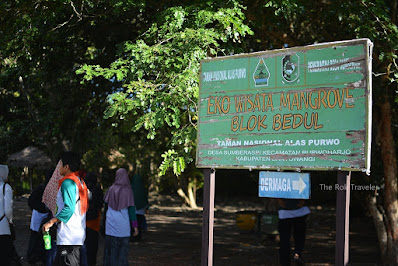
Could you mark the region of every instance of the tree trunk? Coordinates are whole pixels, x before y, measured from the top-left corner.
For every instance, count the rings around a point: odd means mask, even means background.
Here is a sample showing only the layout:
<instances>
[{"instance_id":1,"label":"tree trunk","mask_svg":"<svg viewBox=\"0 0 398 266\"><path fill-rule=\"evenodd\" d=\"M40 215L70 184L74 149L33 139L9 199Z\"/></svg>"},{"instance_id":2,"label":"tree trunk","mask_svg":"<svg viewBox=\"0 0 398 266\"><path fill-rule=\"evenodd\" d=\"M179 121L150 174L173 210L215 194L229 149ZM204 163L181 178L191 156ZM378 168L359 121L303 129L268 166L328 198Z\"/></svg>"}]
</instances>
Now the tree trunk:
<instances>
[{"instance_id":1,"label":"tree trunk","mask_svg":"<svg viewBox=\"0 0 398 266\"><path fill-rule=\"evenodd\" d=\"M188 194L188 197L182 188L178 188L177 192L179 196L183 198L186 204L187 204L193 209L197 209L198 207L196 201L196 177L193 181L189 178L187 190Z\"/></svg>"},{"instance_id":2,"label":"tree trunk","mask_svg":"<svg viewBox=\"0 0 398 266\"><path fill-rule=\"evenodd\" d=\"M395 151L395 145L392 130L392 124L391 126L392 116L390 102L387 91L385 93L380 106L379 134L381 141L381 150L384 172L384 181L385 185L384 198L384 207L386 211L386 215L387 221L386 220L387 244L388 242L387 251L388 265L398 265L398 202L397 195L398 197L397 180L397 161Z\"/></svg>"},{"instance_id":3,"label":"tree trunk","mask_svg":"<svg viewBox=\"0 0 398 266\"><path fill-rule=\"evenodd\" d=\"M190 181L188 185L188 194L190 202L190 206L191 208L196 209L198 208L196 202L196 182L194 181Z\"/></svg>"},{"instance_id":4,"label":"tree trunk","mask_svg":"<svg viewBox=\"0 0 398 266\"><path fill-rule=\"evenodd\" d=\"M373 219L378 238L379 246L381 257L383 259L383 264L387 264L387 261L384 261L386 259L387 249L387 236L386 227L384 223L384 219L382 211L383 210L379 210L379 209L376 202L376 196L373 196L368 198L368 205L370 213Z\"/></svg>"},{"instance_id":5,"label":"tree trunk","mask_svg":"<svg viewBox=\"0 0 398 266\"><path fill-rule=\"evenodd\" d=\"M190 205L190 201L188 197L186 195L182 188L178 188L177 193L180 197L184 199L185 203L188 203L186 204Z\"/></svg>"}]
</instances>

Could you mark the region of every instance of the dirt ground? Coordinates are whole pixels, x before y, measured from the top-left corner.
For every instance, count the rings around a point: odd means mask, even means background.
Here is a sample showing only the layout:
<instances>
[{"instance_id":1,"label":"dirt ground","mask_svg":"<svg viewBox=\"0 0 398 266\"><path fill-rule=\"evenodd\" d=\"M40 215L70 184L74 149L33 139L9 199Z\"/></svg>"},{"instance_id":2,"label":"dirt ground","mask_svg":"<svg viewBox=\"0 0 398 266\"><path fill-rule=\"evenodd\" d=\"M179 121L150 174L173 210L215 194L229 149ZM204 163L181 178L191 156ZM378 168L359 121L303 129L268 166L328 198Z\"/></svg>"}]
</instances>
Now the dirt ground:
<instances>
[{"instance_id":1,"label":"dirt ground","mask_svg":"<svg viewBox=\"0 0 398 266\"><path fill-rule=\"evenodd\" d=\"M152 196L151 201L151 207L147 216L148 230L144 235L142 241L130 244L129 265L200 265L201 261L202 214L201 210L192 210L184 206L180 199L167 196ZM253 210L261 212L263 208L261 202L241 199L237 200L216 199L215 208L214 243L214 265L278 265L278 250L277 243L274 237L256 232L246 232L239 229L236 224L236 213L240 211ZM308 220L308 227L304 257L306 265L333 265L335 249L335 208L318 206L310 206L312 212ZM350 217L350 265L379 265L377 238L371 219L363 217ZM25 257L29 238L29 226L31 213L27 204L26 198L14 199L14 222L16 226L17 237L15 244L19 255ZM103 240L100 236L100 249L98 253L98 265L102 265L103 253ZM22 265L29 265L24 260Z\"/></svg>"}]
</instances>

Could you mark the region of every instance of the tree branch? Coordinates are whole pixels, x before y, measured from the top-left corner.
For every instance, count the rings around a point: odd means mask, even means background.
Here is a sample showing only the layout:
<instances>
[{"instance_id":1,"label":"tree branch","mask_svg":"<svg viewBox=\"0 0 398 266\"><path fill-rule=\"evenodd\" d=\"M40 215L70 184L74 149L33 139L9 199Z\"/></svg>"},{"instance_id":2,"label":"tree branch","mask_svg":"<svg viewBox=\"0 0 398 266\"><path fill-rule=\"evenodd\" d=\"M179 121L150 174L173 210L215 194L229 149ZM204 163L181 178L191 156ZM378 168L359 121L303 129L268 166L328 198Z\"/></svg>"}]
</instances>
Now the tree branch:
<instances>
[{"instance_id":1,"label":"tree branch","mask_svg":"<svg viewBox=\"0 0 398 266\"><path fill-rule=\"evenodd\" d=\"M64 21L66 22L60 24L54 28L49 31L54 31L64 26L70 22L74 16L74 14L72 14L68 21Z\"/></svg>"}]
</instances>

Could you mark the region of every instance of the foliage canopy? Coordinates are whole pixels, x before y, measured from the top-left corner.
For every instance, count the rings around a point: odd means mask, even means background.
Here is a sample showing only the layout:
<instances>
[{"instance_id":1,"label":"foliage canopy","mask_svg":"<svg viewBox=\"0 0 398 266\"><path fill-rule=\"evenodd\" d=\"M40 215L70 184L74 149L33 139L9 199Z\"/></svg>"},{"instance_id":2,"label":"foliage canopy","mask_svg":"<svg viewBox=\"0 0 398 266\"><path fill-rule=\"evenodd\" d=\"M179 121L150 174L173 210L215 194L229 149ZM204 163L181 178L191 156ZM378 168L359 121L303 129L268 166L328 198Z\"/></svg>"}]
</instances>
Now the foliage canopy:
<instances>
[{"instance_id":1,"label":"foliage canopy","mask_svg":"<svg viewBox=\"0 0 398 266\"><path fill-rule=\"evenodd\" d=\"M243 22L244 18L243 7L236 1L230 1L227 6L220 6L216 3L208 2L201 4L196 3L166 8L151 22L151 26L134 41L126 41L119 47L118 58L107 67L102 67L98 65L83 65L76 73L83 74L86 82L90 81L95 77L101 76L116 83L120 84L120 88L108 97L109 106L105 113L105 118L117 116L120 120L134 119L135 123L132 130L136 131L142 128L146 129L148 139L154 139L160 128L167 127L171 135L171 139L168 148L162 155L164 159L160 167L162 175L170 166L178 176L184 169L186 164L192 161L192 153L195 146L198 92L200 61L206 57L226 53L225 43L230 40L237 43L247 34L253 33Z\"/></svg>"},{"instance_id":2,"label":"foliage canopy","mask_svg":"<svg viewBox=\"0 0 398 266\"><path fill-rule=\"evenodd\" d=\"M398 74L396 61L398 44L396 1L345 0L327 1L278 0L184 1L113 0L109 1L93 1L89 0L15 1L4 0L0 4L0 109L0 144L4 152L0 155L2 162L10 154L32 144L43 148L55 159L65 147L81 152L95 169L112 166L108 159L112 150L123 150L127 161L132 159L138 161L151 158L164 174L169 167L178 175L193 161L195 147L199 72L200 60L207 57L304 45L321 42L368 37L374 42L375 102L386 92L391 96L395 95ZM161 153L163 164L158 160ZM389 89L385 90L385 79ZM142 138L143 133L148 139Z\"/></svg>"}]
</instances>

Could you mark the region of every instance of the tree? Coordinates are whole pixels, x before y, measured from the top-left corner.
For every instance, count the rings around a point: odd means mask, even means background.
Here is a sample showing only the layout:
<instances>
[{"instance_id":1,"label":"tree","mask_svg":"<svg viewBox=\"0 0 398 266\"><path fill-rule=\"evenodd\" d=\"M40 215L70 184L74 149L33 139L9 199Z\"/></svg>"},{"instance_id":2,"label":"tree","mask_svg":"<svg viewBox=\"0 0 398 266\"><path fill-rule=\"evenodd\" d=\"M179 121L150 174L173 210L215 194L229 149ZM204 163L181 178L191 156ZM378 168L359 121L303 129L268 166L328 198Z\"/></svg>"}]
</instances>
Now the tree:
<instances>
[{"instance_id":1,"label":"tree","mask_svg":"<svg viewBox=\"0 0 398 266\"><path fill-rule=\"evenodd\" d=\"M378 233L381 252L383 260L386 265L396 265L398 262L398 194L397 177L398 171L397 166L396 147L394 139L394 122L393 114L394 98L398 99L396 95L397 86L398 72L397 57L396 52L398 48L397 5L397 1L395 0L384 6L378 6L371 3L363 3L373 18L373 28L366 29L374 36L378 36L378 44L375 50L378 77L375 81L376 89L378 93L375 98L377 128L377 132L383 164L384 180L384 188L382 205L377 205L376 195L369 199L370 206Z\"/></svg>"},{"instance_id":2,"label":"tree","mask_svg":"<svg viewBox=\"0 0 398 266\"><path fill-rule=\"evenodd\" d=\"M115 44L135 38L136 31L129 30L133 19L137 19L136 25L143 24L138 18L142 11L134 5L121 5L124 1L63 1L59 0L49 1L4 1L0 2L0 122L0 142L2 149L0 160L5 161L8 155L31 145L40 147L54 160L54 166L62 150L70 149L86 155L92 169L98 171L102 168L110 167L108 157L112 148L118 148L119 140L112 125L115 119L103 120L103 114L107 105L107 96L116 90L113 83L105 78L92 83L81 84L80 79L75 73L77 66L84 63L107 64L115 58Z\"/></svg>"},{"instance_id":3,"label":"tree","mask_svg":"<svg viewBox=\"0 0 398 266\"><path fill-rule=\"evenodd\" d=\"M156 17L150 18L145 18L146 25L152 25L139 32L139 37L134 40L124 42L119 49L118 58L107 67L99 65L83 65L76 73L83 74L86 82L91 82L95 78L101 76L120 85L120 89L109 96L108 100L110 104L105 114L105 118L118 117L120 121L127 120L135 120L132 130L136 131L144 128L147 132L148 139L167 139L168 144L162 155L163 161L160 167L161 174L165 174L168 169L172 168L174 174L179 175L183 172L187 165L193 161L196 133L198 90L200 66L200 61L206 57L225 53L229 41L238 42L247 34L251 32L244 22L243 7L235 0L227 3L220 1L213 2L187 1L182 4L176 5L169 3L163 5L159 3ZM191 206L196 206L196 202L190 201ZM161 134L158 132L165 128ZM146 9L144 13L150 12Z\"/></svg>"},{"instance_id":4,"label":"tree","mask_svg":"<svg viewBox=\"0 0 398 266\"><path fill-rule=\"evenodd\" d=\"M4 113L4 117L10 125L7 130L17 131L23 140L17 139L11 142L25 145L32 144L44 147L54 160L63 149L63 143L69 143L70 148L84 152L85 141L81 136L87 136L91 129L98 121L91 120L97 110L101 113L101 90L88 86L82 87L74 72L76 62L87 60L87 50L90 40L81 37L84 33L78 18L74 10L73 2L62 2L1 1L1 30L2 34L0 54L1 58L0 85L8 98L2 97L2 101L7 107ZM19 113L17 119L10 120L15 113Z\"/></svg>"},{"instance_id":5,"label":"tree","mask_svg":"<svg viewBox=\"0 0 398 266\"><path fill-rule=\"evenodd\" d=\"M373 73L375 140L372 149L375 154L380 154L381 162L373 161L371 178L385 184L380 196L370 195L369 205L378 230L382 253L386 264L397 264L398 225L396 144L393 137L397 135L396 97L398 72L396 60L398 43L397 22L397 0L312 1L286 0L179 1L163 0L155 3L149 0L77 1L65 0L43 1L14 1L5 0L0 3L0 143L2 149L0 160L4 161L10 154L32 144L42 146L55 161L65 145L84 154L89 166L98 169L102 166L110 168L109 156L113 150L122 151L125 159L120 164L130 162L138 168L155 174L157 164L168 179L156 175L156 182L174 180L178 187L183 187L185 198L189 187L194 195L194 177L199 177L193 166L196 133L198 88L200 60L206 57L306 45L314 43L368 37L374 42ZM169 167L180 177L170 174Z\"/></svg>"},{"instance_id":6,"label":"tree","mask_svg":"<svg viewBox=\"0 0 398 266\"><path fill-rule=\"evenodd\" d=\"M373 121L377 137L372 146L374 152L380 151L382 165L374 160L372 168L372 180L381 180L384 184L384 189L381 194L383 198L376 199L376 195L369 195L369 206L377 229L383 260L386 265L398 265L398 228L397 171L396 146L393 138L397 133L393 123L397 121L392 114L398 109L392 101L396 98L398 71L396 51L398 47L397 10L397 1L370 1L366 0L348 1L341 0L335 1L317 1L313 2L297 0L293 1L283 0L260 1L245 1L248 7L247 16L252 21L249 25L255 33L250 41L251 46L257 49L265 50L287 46L301 46L319 42L327 42L339 40L361 38L369 38L374 42L373 67L373 92L374 100L373 111L375 119ZM384 174L384 179L377 175L380 171ZM384 169L379 171L379 166Z\"/></svg>"}]
</instances>

